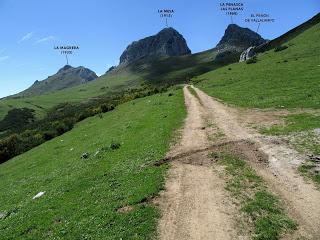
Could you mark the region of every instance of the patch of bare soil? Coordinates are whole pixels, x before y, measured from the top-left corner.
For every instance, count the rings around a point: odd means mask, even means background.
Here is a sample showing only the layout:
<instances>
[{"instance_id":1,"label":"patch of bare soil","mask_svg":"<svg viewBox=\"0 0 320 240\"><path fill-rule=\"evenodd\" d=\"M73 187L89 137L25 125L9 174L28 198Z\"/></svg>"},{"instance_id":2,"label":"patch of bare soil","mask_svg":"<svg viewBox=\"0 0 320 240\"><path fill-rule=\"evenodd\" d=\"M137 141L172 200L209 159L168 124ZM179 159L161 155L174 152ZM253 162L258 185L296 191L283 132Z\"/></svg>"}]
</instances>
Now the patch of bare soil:
<instances>
[{"instance_id":1,"label":"patch of bare soil","mask_svg":"<svg viewBox=\"0 0 320 240\"><path fill-rule=\"evenodd\" d=\"M307 182L298 174L296 169L299 164L303 161L303 157L295 151L284 144L269 137L264 137L260 135L252 129L249 129L248 126L244 126L244 122L239 121L241 118L235 109L231 108L212 98L198 89L194 88L199 96L202 107L206 115L205 118L210 119L223 131L225 138L229 141L239 141L243 140L254 143L258 151L262 152L266 157L267 161L263 164L258 161L250 162L260 176L264 178L271 190L278 194L285 202L289 213L299 224L299 230L294 237L305 237L309 239L320 239L320 209L319 205L320 199L320 193L314 185ZM246 158L253 159L252 157L248 156ZM240 152L243 154L243 148Z\"/></svg>"},{"instance_id":2,"label":"patch of bare soil","mask_svg":"<svg viewBox=\"0 0 320 240\"><path fill-rule=\"evenodd\" d=\"M116 211L119 213L126 213L130 212L134 210L134 207L132 206L126 206L121 208L120 208Z\"/></svg>"}]
</instances>

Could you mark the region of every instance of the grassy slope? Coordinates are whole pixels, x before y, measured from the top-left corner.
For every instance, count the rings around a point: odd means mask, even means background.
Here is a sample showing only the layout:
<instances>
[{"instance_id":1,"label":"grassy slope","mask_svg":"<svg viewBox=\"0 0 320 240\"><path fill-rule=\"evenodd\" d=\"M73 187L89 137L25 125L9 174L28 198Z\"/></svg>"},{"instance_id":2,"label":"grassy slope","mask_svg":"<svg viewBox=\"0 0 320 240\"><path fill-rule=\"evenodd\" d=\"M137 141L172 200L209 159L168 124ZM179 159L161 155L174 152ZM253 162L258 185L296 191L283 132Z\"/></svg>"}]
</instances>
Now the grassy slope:
<instances>
[{"instance_id":1,"label":"grassy slope","mask_svg":"<svg viewBox=\"0 0 320 240\"><path fill-rule=\"evenodd\" d=\"M265 45L259 46L257 50L259 51L257 52L264 52L268 50L272 49L276 47L284 44L290 40L291 40L311 27L315 25L320 22L320 13L319 13L313 17L309 20L298 26L292 29L286 33L270 41Z\"/></svg>"},{"instance_id":2,"label":"grassy slope","mask_svg":"<svg viewBox=\"0 0 320 240\"><path fill-rule=\"evenodd\" d=\"M312 130L320 127L320 116L308 114L293 114L295 115L291 115L284 117L285 123L285 125L275 125L269 128L267 128L261 129L261 133L271 135L286 135L291 133L309 130Z\"/></svg>"},{"instance_id":3,"label":"grassy slope","mask_svg":"<svg viewBox=\"0 0 320 240\"><path fill-rule=\"evenodd\" d=\"M121 105L114 111L104 114L102 120L98 117L90 118L80 123L71 131L26 153L15 158L0 166L0 213L10 213L5 219L0 219L0 239L146 239L155 233L158 212L156 208L147 203L141 204L144 200L156 195L163 185L164 175L167 166L156 167L152 164L163 157L167 150L173 131L179 127L185 115L182 91L178 89L171 98L166 94L140 99ZM119 150L108 150L107 148L113 140L122 143ZM117 209L128 205L133 206L134 210L127 213L118 213ZM47 191L41 199L32 200L32 197L41 191ZM80 158L83 152L90 152L90 158L85 160ZM99 154L94 156L99 149Z\"/></svg>"},{"instance_id":4,"label":"grassy slope","mask_svg":"<svg viewBox=\"0 0 320 240\"><path fill-rule=\"evenodd\" d=\"M254 64L238 63L209 72L193 79L195 82L199 82L198 86L206 92L229 103L244 107L256 107L260 108L277 107L282 106L288 108L302 107L313 108L320 108L320 94L319 87L320 65L320 51L318 38L320 40L320 24L319 23L285 44L290 47L280 52L275 52L271 50L258 56L258 62Z\"/></svg>"}]
</instances>

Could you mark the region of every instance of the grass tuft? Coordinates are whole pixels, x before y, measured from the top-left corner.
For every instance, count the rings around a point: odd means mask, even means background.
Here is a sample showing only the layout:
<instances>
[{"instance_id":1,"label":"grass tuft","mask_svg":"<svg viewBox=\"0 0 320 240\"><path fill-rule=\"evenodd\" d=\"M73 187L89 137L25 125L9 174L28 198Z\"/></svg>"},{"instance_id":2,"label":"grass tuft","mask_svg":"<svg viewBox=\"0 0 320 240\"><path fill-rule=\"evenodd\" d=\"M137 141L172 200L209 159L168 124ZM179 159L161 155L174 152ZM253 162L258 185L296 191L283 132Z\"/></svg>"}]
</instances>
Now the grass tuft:
<instances>
[{"instance_id":1,"label":"grass tuft","mask_svg":"<svg viewBox=\"0 0 320 240\"><path fill-rule=\"evenodd\" d=\"M317 186L320 190L320 172L316 163L312 161L308 161L299 166L298 171L304 176L312 180Z\"/></svg>"}]
</instances>

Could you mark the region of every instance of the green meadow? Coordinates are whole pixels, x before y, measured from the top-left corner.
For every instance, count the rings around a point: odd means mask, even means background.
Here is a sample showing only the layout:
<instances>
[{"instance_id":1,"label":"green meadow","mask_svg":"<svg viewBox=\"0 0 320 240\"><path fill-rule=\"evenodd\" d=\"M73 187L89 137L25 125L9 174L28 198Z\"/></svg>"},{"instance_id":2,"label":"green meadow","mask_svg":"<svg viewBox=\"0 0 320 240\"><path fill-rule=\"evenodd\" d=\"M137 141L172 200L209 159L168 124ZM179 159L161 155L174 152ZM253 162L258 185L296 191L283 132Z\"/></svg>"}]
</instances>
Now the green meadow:
<instances>
[{"instance_id":1,"label":"green meadow","mask_svg":"<svg viewBox=\"0 0 320 240\"><path fill-rule=\"evenodd\" d=\"M89 118L77 124L74 129L19 156L5 163L0 166L0 239L149 239L155 237L159 210L150 202L163 187L167 166L155 166L155 162L163 158L174 138L175 131L180 127L186 114L184 104L182 90L171 90L171 94L165 93L135 100L119 106L115 110L102 115ZM34 196L41 191L46 193L41 197L33 200ZM88 158L82 158L84 152Z\"/></svg>"}]
</instances>

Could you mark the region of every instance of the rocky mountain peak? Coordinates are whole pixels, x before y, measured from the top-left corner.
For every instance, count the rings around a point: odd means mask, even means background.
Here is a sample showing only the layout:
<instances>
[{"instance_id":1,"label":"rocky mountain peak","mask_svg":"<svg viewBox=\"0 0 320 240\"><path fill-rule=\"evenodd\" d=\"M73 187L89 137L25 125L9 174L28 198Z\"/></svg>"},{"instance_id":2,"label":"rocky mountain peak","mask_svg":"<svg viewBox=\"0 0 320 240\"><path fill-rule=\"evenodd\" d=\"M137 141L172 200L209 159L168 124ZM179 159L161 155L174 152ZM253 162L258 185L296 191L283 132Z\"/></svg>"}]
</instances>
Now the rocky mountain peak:
<instances>
[{"instance_id":1,"label":"rocky mountain peak","mask_svg":"<svg viewBox=\"0 0 320 240\"><path fill-rule=\"evenodd\" d=\"M60 69L59 70L57 73L58 74L67 70L72 69L73 69L73 67L69 65L66 65Z\"/></svg>"},{"instance_id":2,"label":"rocky mountain peak","mask_svg":"<svg viewBox=\"0 0 320 240\"><path fill-rule=\"evenodd\" d=\"M120 58L120 64L128 64L137 60L149 57L175 56L190 54L191 52L183 36L177 31L173 28L165 28L155 35L143 39L138 41L136 41L130 44L123 53Z\"/></svg>"},{"instance_id":3,"label":"rocky mountain peak","mask_svg":"<svg viewBox=\"0 0 320 240\"><path fill-rule=\"evenodd\" d=\"M178 36L183 38L183 37L178 31L171 27L169 27L162 29L157 35L165 37L164 36L170 37L173 36Z\"/></svg>"},{"instance_id":4,"label":"rocky mountain peak","mask_svg":"<svg viewBox=\"0 0 320 240\"><path fill-rule=\"evenodd\" d=\"M230 46L232 47L236 47L244 49L246 49L252 46L257 46L262 44L266 42L266 40L262 38L259 34L253 31L248 28L243 28L235 24L230 24L225 31L224 35L218 44L217 47L222 48Z\"/></svg>"}]
</instances>

